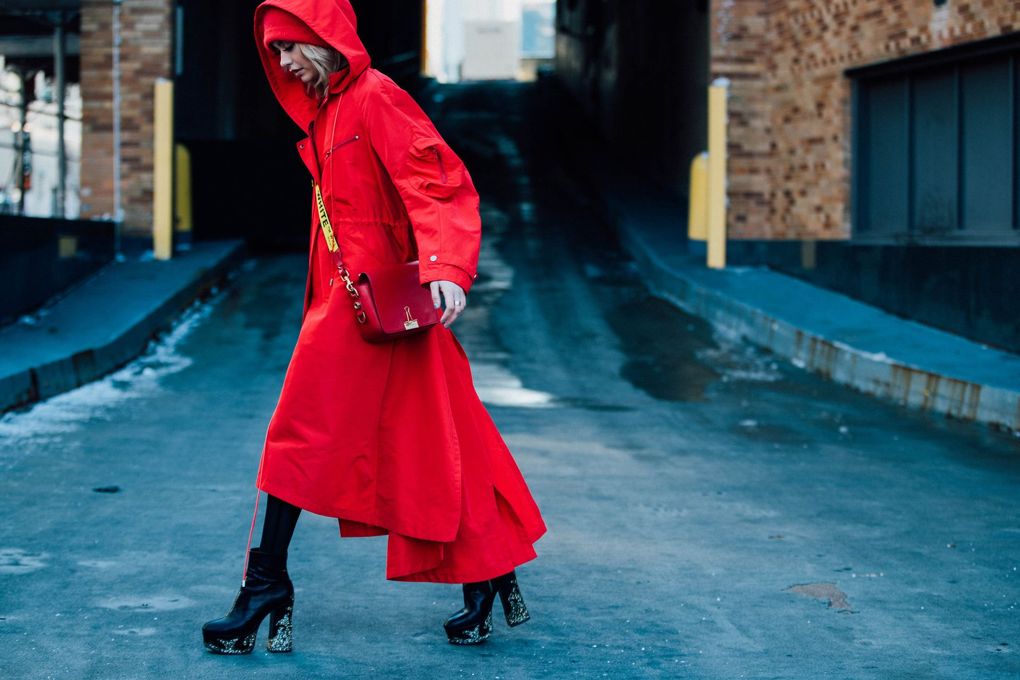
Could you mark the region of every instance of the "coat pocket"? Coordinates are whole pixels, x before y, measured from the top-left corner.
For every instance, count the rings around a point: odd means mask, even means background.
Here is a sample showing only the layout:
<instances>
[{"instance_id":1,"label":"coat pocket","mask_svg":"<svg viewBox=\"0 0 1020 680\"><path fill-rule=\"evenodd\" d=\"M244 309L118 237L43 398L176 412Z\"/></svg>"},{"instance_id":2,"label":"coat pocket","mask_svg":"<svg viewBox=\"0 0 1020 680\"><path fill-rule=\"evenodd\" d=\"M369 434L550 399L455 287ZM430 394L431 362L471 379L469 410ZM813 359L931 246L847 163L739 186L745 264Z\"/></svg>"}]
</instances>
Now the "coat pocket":
<instances>
[{"instance_id":1,"label":"coat pocket","mask_svg":"<svg viewBox=\"0 0 1020 680\"><path fill-rule=\"evenodd\" d=\"M446 143L439 138L418 138L413 143L408 162L409 177L414 188L421 193L436 199L447 200L455 194L463 182L463 164Z\"/></svg>"},{"instance_id":2,"label":"coat pocket","mask_svg":"<svg viewBox=\"0 0 1020 680\"><path fill-rule=\"evenodd\" d=\"M333 156L332 155L340 149L361 139L361 134L356 134L352 136L334 144L330 148L325 151L322 161L324 163Z\"/></svg>"},{"instance_id":3,"label":"coat pocket","mask_svg":"<svg viewBox=\"0 0 1020 680\"><path fill-rule=\"evenodd\" d=\"M331 148L327 150L326 155L327 157L336 150L342 147L352 143L360 140L361 137L359 133L355 135L335 144Z\"/></svg>"},{"instance_id":4,"label":"coat pocket","mask_svg":"<svg viewBox=\"0 0 1020 680\"><path fill-rule=\"evenodd\" d=\"M334 206L351 206L357 193L351 190L352 181L359 177L358 168L361 160L357 145L362 144L363 134L347 134L334 143L323 153L321 164L324 176L323 183L324 199L327 203L327 210L333 220Z\"/></svg>"}]
</instances>

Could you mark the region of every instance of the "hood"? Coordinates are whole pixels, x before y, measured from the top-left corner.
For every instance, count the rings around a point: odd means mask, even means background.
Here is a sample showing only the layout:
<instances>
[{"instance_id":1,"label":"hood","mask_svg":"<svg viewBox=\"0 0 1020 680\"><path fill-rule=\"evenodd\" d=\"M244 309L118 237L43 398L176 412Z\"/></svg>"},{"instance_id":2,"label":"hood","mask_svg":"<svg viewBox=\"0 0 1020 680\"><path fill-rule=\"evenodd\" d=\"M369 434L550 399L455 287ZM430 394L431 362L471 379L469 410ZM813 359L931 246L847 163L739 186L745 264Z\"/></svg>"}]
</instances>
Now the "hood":
<instances>
[{"instance_id":1,"label":"hood","mask_svg":"<svg viewBox=\"0 0 1020 680\"><path fill-rule=\"evenodd\" d=\"M370 58L356 31L358 22L349 0L266 0L257 7L255 13L255 38L259 54L272 90L287 113L303 131L307 132L309 124L315 117L318 101L307 94L305 84L279 67L279 55L264 42L264 18L267 8L273 7L286 11L298 18L325 42L344 55L350 64L350 69L342 74L332 74L330 82L330 92L340 92L370 66Z\"/></svg>"}]
</instances>

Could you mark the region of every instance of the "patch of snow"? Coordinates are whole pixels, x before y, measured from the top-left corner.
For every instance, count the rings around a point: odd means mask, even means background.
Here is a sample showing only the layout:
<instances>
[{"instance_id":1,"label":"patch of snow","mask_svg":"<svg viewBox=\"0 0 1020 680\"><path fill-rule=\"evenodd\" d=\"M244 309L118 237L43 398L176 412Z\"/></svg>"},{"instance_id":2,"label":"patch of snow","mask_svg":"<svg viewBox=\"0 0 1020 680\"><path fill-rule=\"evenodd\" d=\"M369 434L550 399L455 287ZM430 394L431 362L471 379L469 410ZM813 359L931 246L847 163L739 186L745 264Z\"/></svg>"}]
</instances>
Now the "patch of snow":
<instances>
[{"instance_id":1,"label":"patch of snow","mask_svg":"<svg viewBox=\"0 0 1020 680\"><path fill-rule=\"evenodd\" d=\"M123 402L154 393L160 389L159 381L166 376L182 371L192 364L192 359L180 353L179 348L187 336L205 320L222 297L214 297L206 301L195 301L165 335L150 342L144 354L117 371L100 379L33 405L25 411L8 413L0 417L0 440L10 451L23 449L23 444L55 442L65 435L76 431L93 419L104 419L112 409Z\"/></svg>"}]
</instances>

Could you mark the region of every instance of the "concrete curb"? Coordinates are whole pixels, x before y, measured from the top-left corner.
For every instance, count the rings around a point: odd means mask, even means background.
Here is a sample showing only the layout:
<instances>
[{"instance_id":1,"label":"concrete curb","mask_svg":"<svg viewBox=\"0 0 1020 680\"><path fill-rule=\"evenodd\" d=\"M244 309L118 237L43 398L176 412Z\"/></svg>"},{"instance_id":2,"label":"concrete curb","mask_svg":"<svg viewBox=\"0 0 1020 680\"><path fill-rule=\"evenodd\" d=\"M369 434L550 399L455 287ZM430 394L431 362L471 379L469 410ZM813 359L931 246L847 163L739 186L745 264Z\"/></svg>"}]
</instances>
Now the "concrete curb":
<instances>
[{"instance_id":1,"label":"concrete curb","mask_svg":"<svg viewBox=\"0 0 1020 680\"><path fill-rule=\"evenodd\" d=\"M685 311L705 319L718 329L747 340L791 361L795 365L865 393L887 399L904 406L1020 431L1020 391L966 381L906 364L884 355L864 351L801 329L783 320L700 284L664 263L654 250L625 219L616 219L622 244L636 261L640 271L655 294L674 303Z\"/></svg>"},{"instance_id":2,"label":"concrete curb","mask_svg":"<svg viewBox=\"0 0 1020 680\"><path fill-rule=\"evenodd\" d=\"M99 378L126 364L144 351L150 339L163 330L193 301L224 280L231 270L239 264L244 252L244 245L239 240L221 258L209 267L199 270L187 283L157 305L141 319L102 345L86 348L67 356L0 378L0 413L27 405L74 389Z\"/></svg>"}]
</instances>

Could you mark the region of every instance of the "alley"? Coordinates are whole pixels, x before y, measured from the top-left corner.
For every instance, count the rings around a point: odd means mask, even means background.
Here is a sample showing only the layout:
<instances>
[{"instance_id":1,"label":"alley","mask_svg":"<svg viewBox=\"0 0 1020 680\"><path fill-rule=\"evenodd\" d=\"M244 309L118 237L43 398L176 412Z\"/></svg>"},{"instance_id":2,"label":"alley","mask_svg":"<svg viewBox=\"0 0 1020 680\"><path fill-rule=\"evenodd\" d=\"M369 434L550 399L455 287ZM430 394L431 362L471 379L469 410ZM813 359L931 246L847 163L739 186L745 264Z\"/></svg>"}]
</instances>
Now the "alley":
<instances>
[{"instance_id":1,"label":"alley","mask_svg":"<svg viewBox=\"0 0 1020 680\"><path fill-rule=\"evenodd\" d=\"M497 84L448 87L432 93L439 128L467 163L482 195L484 236L479 278L454 329L471 359L476 385L543 509L550 531L537 545L539 559L517 570L533 621L510 631L499 622L491 640L476 649L448 646L440 624L460 603L456 586L386 583L384 539L338 540L335 521L304 514L289 553L296 588L295 653L269 656L260 643L251 657L216 657L203 651L200 624L226 611L239 584L261 444L297 334L306 259L300 255L250 258L226 287L195 307L151 352L111 377L0 419L0 642L0 676L14 678L440 677L831 678L1010 678L1020 676L1020 439L994 430L904 410L830 384L723 335L646 292L600 213L599 203L555 156L556 141L541 123L533 85Z\"/></svg>"}]
</instances>

